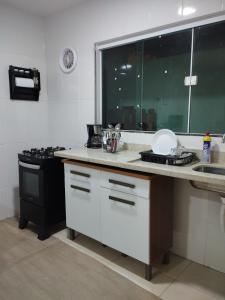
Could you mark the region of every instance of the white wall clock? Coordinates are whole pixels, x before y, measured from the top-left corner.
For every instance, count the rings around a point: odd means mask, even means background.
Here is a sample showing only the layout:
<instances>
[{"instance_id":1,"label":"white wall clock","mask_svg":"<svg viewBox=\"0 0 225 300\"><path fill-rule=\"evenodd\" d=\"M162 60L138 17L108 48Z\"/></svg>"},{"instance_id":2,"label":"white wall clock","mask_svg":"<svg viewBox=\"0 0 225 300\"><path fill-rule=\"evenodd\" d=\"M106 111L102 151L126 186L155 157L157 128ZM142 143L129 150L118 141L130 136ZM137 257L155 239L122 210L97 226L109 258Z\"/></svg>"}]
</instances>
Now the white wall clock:
<instances>
[{"instance_id":1,"label":"white wall clock","mask_svg":"<svg viewBox=\"0 0 225 300\"><path fill-rule=\"evenodd\" d=\"M75 68L77 64L77 59L78 59L76 51L72 48L71 47L67 47L63 49L62 50L60 54L59 62L61 69L64 73L68 73L72 72Z\"/></svg>"}]
</instances>

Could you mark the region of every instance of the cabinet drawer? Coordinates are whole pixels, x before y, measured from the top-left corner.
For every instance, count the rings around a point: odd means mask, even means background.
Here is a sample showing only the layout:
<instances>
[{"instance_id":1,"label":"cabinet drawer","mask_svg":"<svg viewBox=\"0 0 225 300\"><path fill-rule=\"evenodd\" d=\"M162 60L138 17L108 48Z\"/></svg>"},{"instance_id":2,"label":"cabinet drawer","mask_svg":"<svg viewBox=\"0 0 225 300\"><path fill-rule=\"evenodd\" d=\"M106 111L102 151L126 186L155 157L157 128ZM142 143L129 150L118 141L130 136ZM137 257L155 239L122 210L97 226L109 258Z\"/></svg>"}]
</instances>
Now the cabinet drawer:
<instances>
[{"instance_id":1,"label":"cabinet drawer","mask_svg":"<svg viewBox=\"0 0 225 300\"><path fill-rule=\"evenodd\" d=\"M107 245L119 251L137 259L145 263L149 263L149 215L150 199L139 197L138 196L111 190L105 188L101 188L101 218L102 242Z\"/></svg>"},{"instance_id":2,"label":"cabinet drawer","mask_svg":"<svg viewBox=\"0 0 225 300\"><path fill-rule=\"evenodd\" d=\"M77 165L73 165L65 164L65 171L70 179L73 181L83 182L85 183L89 183L91 180L94 174L99 171L92 169L88 168Z\"/></svg>"},{"instance_id":3,"label":"cabinet drawer","mask_svg":"<svg viewBox=\"0 0 225 300\"><path fill-rule=\"evenodd\" d=\"M141 179L134 177L117 174L116 173L102 172L101 175L101 187L104 187L113 190L130 194L142 197L149 198L150 185L150 181L148 180Z\"/></svg>"},{"instance_id":4,"label":"cabinet drawer","mask_svg":"<svg viewBox=\"0 0 225 300\"><path fill-rule=\"evenodd\" d=\"M91 237L97 240L101 240L100 223L100 201L99 192L97 188L98 177L98 173L96 170L92 170L73 165L65 165L65 180L66 202L66 223L69 228L76 230L81 233ZM88 177L83 175L85 174L91 175ZM77 172L76 174L70 172L72 171ZM79 172L83 174L81 175L77 173Z\"/></svg>"},{"instance_id":5,"label":"cabinet drawer","mask_svg":"<svg viewBox=\"0 0 225 300\"><path fill-rule=\"evenodd\" d=\"M93 181L96 176L96 170L89 169L74 165L65 165L65 178L69 187L74 186L78 188L88 189L91 192L93 188Z\"/></svg>"}]
</instances>

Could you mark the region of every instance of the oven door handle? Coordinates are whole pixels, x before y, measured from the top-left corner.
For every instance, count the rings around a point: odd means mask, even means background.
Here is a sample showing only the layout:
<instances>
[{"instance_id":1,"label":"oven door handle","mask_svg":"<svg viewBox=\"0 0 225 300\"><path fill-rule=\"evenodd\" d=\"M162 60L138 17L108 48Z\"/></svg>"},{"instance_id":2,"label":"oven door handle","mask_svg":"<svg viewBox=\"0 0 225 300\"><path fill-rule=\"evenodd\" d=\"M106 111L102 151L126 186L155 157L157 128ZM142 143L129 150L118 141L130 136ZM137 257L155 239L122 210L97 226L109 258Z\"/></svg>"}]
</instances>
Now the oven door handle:
<instances>
[{"instance_id":1,"label":"oven door handle","mask_svg":"<svg viewBox=\"0 0 225 300\"><path fill-rule=\"evenodd\" d=\"M40 165L38 165L30 164L19 161L19 165L26 168L36 170L40 170Z\"/></svg>"}]
</instances>

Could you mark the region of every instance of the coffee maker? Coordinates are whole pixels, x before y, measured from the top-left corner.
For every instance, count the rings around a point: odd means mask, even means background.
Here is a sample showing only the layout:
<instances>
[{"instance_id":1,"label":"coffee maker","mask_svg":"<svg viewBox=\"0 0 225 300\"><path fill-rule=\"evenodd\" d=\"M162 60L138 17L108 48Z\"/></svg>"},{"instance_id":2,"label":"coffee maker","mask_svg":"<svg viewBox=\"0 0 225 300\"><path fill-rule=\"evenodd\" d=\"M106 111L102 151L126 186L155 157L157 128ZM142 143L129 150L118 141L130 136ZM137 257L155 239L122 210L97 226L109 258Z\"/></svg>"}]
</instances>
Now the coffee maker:
<instances>
[{"instance_id":1,"label":"coffee maker","mask_svg":"<svg viewBox=\"0 0 225 300\"><path fill-rule=\"evenodd\" d=\"M102 125L98 124L87 124L88 138L87 145L86 143L87 148L101 148L102 146Z\"/></svg>"}]
</instances>

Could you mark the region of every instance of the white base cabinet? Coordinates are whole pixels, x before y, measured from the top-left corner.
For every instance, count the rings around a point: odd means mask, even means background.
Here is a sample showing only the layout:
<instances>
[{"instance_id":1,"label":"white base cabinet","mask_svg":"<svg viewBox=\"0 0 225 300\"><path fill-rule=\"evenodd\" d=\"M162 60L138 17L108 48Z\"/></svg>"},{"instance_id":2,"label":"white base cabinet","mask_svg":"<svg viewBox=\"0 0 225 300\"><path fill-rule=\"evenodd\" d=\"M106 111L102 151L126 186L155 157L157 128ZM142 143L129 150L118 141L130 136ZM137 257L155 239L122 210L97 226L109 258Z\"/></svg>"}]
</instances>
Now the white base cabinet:
<instances>
[{"instance_id":1,"label":"white base cabinet","mask_svg":"<svg viewBox=\"0 0 225 300\"><path fill-rule=\"evenodd\" d=\"M65 182L66 204L66 221L67 227L71 229L97 240L104 244L145 263L147 267L147 279L151 280L151 262L158 256L167 253L172 244L172 218L171 193L167 192L172 189L171 180L162 176L144 174L96 165L71 161L65 161Z\"/></svg>"},{"instance_id":2,"label":"white base cabinet","mask_svg":"<svg viewBox=\"0 0 225 300\"><path fill-rule=\"evenodd\" d=\"M100 192L98 188L98 172L94 170L87 168L71 165L65 164L65 182L66 204L66 223L69 228L72 228L79 232L97 240L101 240L100 211Z\"/></svg>"}]
</instances>

